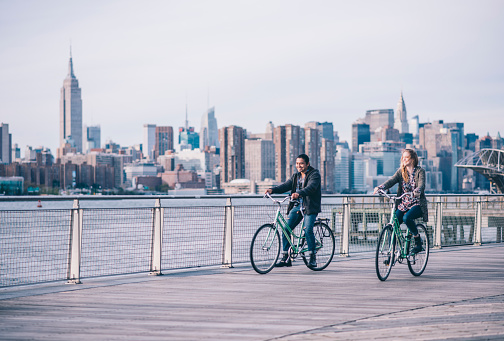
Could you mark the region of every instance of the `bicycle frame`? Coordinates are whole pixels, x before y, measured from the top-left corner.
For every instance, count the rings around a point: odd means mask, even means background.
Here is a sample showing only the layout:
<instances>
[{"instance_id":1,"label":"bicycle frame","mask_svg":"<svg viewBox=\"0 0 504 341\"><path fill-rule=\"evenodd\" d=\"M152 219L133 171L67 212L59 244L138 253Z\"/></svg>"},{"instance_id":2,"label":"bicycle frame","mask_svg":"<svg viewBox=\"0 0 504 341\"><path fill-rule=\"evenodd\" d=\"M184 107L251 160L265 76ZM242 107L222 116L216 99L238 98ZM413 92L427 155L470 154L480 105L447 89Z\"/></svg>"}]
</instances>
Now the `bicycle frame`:
<instances>
[{"instance_id":1,"label":"bicycle frame","mask_svg":"<svg viewBox=\"0 0 504 341\"><path fill-rule=\"evenodd\" d=\"M275 228L269 232L276 233L279 227L285 236L289 243L294 253L298 253L308 251L308 248L300 249L300 243L304 229L304 214L301 209L303 217L300 234L298 235L291 229L288 223L285 219L281 213L281 204L286 200L292 201L289 196L280 201L274 199L268 194L267 196L275 203L278 205L274 220L272 224ZM291 236L297 237L297 243L292 243ZM271 238L271 242L273 242L273 238ZM268 234L268 240L270 239ZM271 245L267 246L270 247Z\"/></svg>"},{"instance_id":2,"label":"bicycle frame","mask_svg":"<svg viewBox=\"0 0 504 341\"><path fill-rule=\"evenodd\" d=\"M393 228L393 233L392 238L397 238L398 242L399 249L401 254L399 255L403 258L406 258L408 255L409 246L412 238L411 234L408 229L408 231L405 236L402 231L393 205L392 210L390 223Z\"/></svg>"},{"instance_id":3,"label":"bicycle frame","mask_svg":"<svg viewBox=\"0 0 504 341\"><path fill-rule=\"evenodd\" d=\"M406 235L404 235L400 227L400 224L397 217L395 207L395 200L401 199L404 196L411 193L405 193L399 197L391 196L382 191L382 194L386 197L391 201L391 215L389 223L393 228L392 239L397 238L399 246L400 256L402 258L408 257L409 244L412 239L411 233L408 228Z\"/></svg>"}]
</instances>

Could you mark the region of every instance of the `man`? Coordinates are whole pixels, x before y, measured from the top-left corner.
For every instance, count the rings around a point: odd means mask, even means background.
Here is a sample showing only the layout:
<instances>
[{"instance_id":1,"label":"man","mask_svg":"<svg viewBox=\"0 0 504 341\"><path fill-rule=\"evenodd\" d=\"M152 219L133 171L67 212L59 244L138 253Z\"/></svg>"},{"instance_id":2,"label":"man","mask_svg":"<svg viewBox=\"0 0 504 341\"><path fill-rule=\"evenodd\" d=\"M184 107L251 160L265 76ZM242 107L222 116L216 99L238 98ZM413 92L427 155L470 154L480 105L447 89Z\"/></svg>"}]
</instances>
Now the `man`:
<instances>
[{"instance_id":1,"label":"man","mask_svg":"<svg viewBox=\"0 0 504 341\"><path fill-rule=\"evenodd\" d=\"M309 157L305 154L300 154L296 160L296 168L298 172L294 174L291 178L284 183L274 188L267 189L265 193L273 194L276 193L284 193L290 190L292 199L299 199L301 204L296 206L291 202L287 210L289 227L293 230L302 221L302 215L300 211L302 208L305 215L305 219L304 224L306 240L310 257L309 264L310 267L316 267L316 262L315 239L313 228L318 213L321 212L321 178L318 170L310 166L309 161ZM288 254L290 245L285 235L282 233L283 252L283 256L280 262L275 265L276 267L292 266L291 260Z\"/></svg>"}]
</instances>

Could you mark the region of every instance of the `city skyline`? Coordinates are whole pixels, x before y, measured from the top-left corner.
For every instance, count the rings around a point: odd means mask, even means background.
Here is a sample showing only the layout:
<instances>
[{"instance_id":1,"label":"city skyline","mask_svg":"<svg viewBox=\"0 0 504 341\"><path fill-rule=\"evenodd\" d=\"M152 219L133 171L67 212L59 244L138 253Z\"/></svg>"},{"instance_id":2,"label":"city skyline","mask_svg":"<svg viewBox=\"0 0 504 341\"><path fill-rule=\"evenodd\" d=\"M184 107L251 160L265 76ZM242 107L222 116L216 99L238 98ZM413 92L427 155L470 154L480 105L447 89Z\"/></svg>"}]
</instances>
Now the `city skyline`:
<instances>
[{"instance_id":1,"label":"city skyline","mask_svg":"<svg viewBox=\"0 0 504 341\"><path fill-rule=\"evenodd\" d=\"M263 133L270 120L276 126L290 124L303 126L307 121L332 122L341 139L351 142L351 125L369 109L396 109L398 97L403 93L409 118L418 115L421 123L438 120L464 123L466 133L497 135L504 132L501 116L504 111L503 47L500 41L504 26L500 17L504 4L497 1L406 4L394 1L377 4L367 1L350 4L324 1L313 4L293 1L247 4L224 1L215 3L195 2L190 4L154 1L144 6L132 1L76 4L53 0L43 4L28 1L22 4L3 2L0 7L0 121L8 124L13 140L23 151L26 145L48 147L54 155L58 146L59 92L68 67L70 37L75 72L82 90L83 125L101 125L102 143L110 139L123 146L142 143L143 124L178 127L183 125L187 105L191 124L198 132L200 119L212 106L220 128L234 124L254 133Z\"/></svg>"}]
</instances>

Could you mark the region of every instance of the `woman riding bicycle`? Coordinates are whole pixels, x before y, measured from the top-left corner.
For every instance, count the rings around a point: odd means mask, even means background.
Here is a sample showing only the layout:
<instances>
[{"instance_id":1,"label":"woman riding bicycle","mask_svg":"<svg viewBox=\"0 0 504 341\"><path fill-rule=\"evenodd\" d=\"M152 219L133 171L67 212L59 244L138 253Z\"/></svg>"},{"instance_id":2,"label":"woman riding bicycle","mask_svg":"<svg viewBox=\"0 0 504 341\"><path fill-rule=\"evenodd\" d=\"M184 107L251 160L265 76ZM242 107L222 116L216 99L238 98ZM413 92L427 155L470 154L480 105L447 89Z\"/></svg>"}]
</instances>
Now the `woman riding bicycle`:
<instances>
[{"instance_id":1,"label":"woman riding bicycle","mask_svg":"<svg viewBox=\"0 0 504 341\"><path fill-rule=\"evenodd\" d=\"M397 195L400 196L404 193L412 192L413 195L408 194L404 196L399 204L396 201L396 213L399 223L405 223L415 239L415 246L411 253L418 253L424 250L422 241L415 224L414 220L422 216L424 222L428 222L428 213L427 202L424 191L425 189L425 170L418 166L418 154L412 149L405 149L402 154L400 167L394 175L381 185L375 188L373 194L376 194L380 189L384 191L392 187L397 183L398 185Z\"/></svg>"}]
</instances>

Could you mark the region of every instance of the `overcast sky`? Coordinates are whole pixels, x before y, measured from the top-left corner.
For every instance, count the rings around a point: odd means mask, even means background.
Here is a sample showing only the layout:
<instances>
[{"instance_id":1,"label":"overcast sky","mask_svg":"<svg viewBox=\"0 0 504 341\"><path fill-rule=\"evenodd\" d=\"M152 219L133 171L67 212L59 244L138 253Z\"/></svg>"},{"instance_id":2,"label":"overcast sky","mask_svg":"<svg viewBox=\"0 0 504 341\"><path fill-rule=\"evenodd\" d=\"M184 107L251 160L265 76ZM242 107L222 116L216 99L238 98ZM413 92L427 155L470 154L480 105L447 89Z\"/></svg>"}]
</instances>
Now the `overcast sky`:
<instances>
[{"instance_id":1,"label":"overcast sky","mask_svg":"<svg viewBox=\"0 0 504 341\"><path fill-rule=\"evenodd\" d=\"M201 115L214 105L218 126L239 125L254 133L263 132L269 120L276 126L289 123L301 125L309 121L332 122L342 139L351 139L351 124L371 109L395 109L402 89L409 118L418 114L421 122L440 120L465 123L465 132L482 135L504 133L504 1L477 0L473 1L282 1L126 1L50 1L0 0L0 122L8 123L15 143L24 151L26 145L49 147L54 154L59 142L59 112L60 90L67 73L71 42L75 74L82 90L84 125L101 125L102 143L109 139L124 146L142 143L142 124L182 126L187 105L190 125L199 131Z\"/></svg>"}]
</instances>

